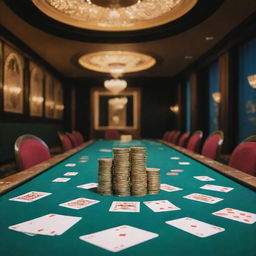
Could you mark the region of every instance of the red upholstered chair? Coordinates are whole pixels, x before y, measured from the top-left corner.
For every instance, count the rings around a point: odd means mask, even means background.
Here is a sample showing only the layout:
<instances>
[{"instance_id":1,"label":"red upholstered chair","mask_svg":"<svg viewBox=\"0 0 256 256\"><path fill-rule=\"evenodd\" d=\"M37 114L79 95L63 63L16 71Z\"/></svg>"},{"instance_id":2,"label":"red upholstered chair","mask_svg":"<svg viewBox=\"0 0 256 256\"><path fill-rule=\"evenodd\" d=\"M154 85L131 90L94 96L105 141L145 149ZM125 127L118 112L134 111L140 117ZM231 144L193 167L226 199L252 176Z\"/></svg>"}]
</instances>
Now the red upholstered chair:
<instances>
[{"instance_id":1,"label":"red upholstered chair","mask_svg":"<svg viewBox=\"0 0 256 256\"><path fill-rule=\"evenodd\" d=\"M180 136L181 132L180 131L176 131L172 138L172 142L173 144L177 144L179 136Z\"/></svg>"},{"instance_id":2,"label":"red upholstered chair","mask_svg":"<svg viewBox=\"0 0 256 256\"><path fill-rule=\"evenodd\" d=\"M61 142L63 151L65 152L73 148L73 146L71 142L71 141L67 135L62 133L58 133L59 138Z\"/></svg>"},{"instance_id":3,"label":"red upholstered chair","mask_svg":"<svg viewBox=\"0 0 256 256\"><path fill-rule=\"evenodd\" d=\"M200 143L203 136L203 132L199 130L197 131L195 131L191 136L188 141L186 148L187 149L193 152L198 153L200 149Z\"/></svg>"},{"instance_id":4,"label":"red upholstered chair","mask_svg":"<svg viewBox=\"0 0 256 256\"><path fill-rule=\"evenodd\" d=\"M256 176L256 135L249 137L246 139L236 147L232 153L229 163L230 166L244 172L254 176Z\"/></svg>"},{"instance_id":5,"label":"red upholstered chair","mask_svg":"<svg viewBox=\"0 0 256 256\"><path fill-rule=\"evenodd\" d=\"M79 145L83 144L84 140L83 135L78 131L73 131L72 133L74 134Z\"/></svg>"},{"instance_id":6,"label":"red upholstered chair","mask_svg":"<svg viewBox=\"0 0 256 256\"><path fill-rule=\"evenodd\" d=\"M120 133L116 130L109 130L105 131L105 139L109 140L114 139L120 139Z\"/></svg>"},{"instance_id":7,"label":"red upholstered chair","mask_svg":"<svg viewBox=\"0 0 256 256\"><path fill-rule=\"evenodd\" d=\"M167 139L168 142L172 142L172 139L176 132L176 130L172 130L172 132L171 130L168 136Z\"/></svg>"},{"instance_id":8,"label":"red upholstered chair","mask_svg":"<svg viewBox=\"0 0 256 256\"><path fill-rule=\"evenodd\" d=\"M19 170L24 170L29 168L42 162L47 160L51 157L48 146L47 145L44 141L33 135L27 134L22 136L18 137L15 143L15 156L17 164Z\"/></svg>"},{"instance_id":9,"label":"red upholstered chair","mask_svg":"<svg viewBox=\"0 0 256 256\"><path fill-rule=\"evenodd\" d=\"M72 148L74 148L78 146L79 146L79 142L76 137L73 133L66 133L66 134L70 140L72 144Z\"/></svg>"},{"instance_id":10,"label":"red upholstered chair","mask_svg":"<svg viewBox=\"0 0 256 256\"><path fill-rule=\"evenodd\" d=\"M212 159L216 161L219 157L224 138L224 135L222 131L216 131L214 132L208 136L203 145L201 153L202 155Z\"/></svg>"},{"instance_id":11,"label":"red upholstered chair","mask_svg":"<svg viewBox=\"0 0 256 256\"><path fill-rule=\"evenodd\" d=\"M181 147L185 147L189 138L190 134L190 132L185 132L187 133L183 133L178 141L178 144L177 145Z\"/></svg>"},{"instance_id":12,"label":"red upholstered chair","mask_svg":"<svg viewBox=\"0 0 256 256\"><path fill-rule=\"evenodd\" d=\"M166 131L163 136L162 140L166 141L168 138L170 131Z\"/></svg>"}]
</instances>

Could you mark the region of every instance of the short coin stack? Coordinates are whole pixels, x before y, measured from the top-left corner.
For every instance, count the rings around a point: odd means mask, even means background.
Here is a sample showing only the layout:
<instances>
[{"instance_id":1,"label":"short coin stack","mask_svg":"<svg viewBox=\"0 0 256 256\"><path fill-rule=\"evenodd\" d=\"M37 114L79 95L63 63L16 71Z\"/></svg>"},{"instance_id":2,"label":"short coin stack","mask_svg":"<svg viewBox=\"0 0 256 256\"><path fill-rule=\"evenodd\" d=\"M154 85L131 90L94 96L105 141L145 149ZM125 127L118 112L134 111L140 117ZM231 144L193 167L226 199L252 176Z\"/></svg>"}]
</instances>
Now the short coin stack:
<instances>
[{"instance_id":1,"label":"short coin stack","mask_svg":"<svg viewBox=\"0 0 256 256\"><path fill-rule=\"evenodd\" d=\"M148 188L147 186L148 192L148 194L158 194L160 191L160 169L158 168L148 168L146 169L147 173L147 180Z\"/></svg>"},{"instance_id":2,"label":"short coin stack","mask_svg":"<svg viewBox=\"0 0 256 256\"><path fill-rule=\"evenodd\" d=\"M99 168L98 169L98 193L102 194L103 195L111 195L112 193L112 167L113 161L112 159L102 158L103 159L98 159Z\"/></svg>"},{"instance_id":3,"label":"short coin stack","mask_svg":"<svg viewBox=\"0 0 256 256\"><path fill-rule=\"evenodd\" d=\"M113 186L114 194L118 196L129 196L130 194L130 153L129 155L130 149L128 148L113 148L114 157L113 162Z\"/></svg>"},{"instance_id":4,"label":"short coin stack","mask_svg":"<svg viewBox=\"0 0 256 256\"><path fill-rule=\"evenodd\" d=\"M146 163L146 149L142 147L132 147L130 152L131 170L131 191L133 196L143 196L147 194L147 184Z\"/></svg>"}]
</instances>

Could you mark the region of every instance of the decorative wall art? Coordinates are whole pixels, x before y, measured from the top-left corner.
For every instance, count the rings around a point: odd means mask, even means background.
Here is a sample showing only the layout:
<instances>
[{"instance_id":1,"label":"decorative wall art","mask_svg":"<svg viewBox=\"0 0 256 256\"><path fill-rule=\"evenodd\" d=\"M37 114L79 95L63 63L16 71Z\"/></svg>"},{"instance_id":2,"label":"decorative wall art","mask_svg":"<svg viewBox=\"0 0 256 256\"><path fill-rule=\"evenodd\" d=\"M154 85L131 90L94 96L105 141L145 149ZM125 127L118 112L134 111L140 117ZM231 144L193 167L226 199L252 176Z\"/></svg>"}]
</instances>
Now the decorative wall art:
<instances>
[{"instance_id":1,"label":"decorative wall art","mask_svg":"<svg viewBox=\"0 0 256 256\"><path fill-rule=\"evenodd\" d=\"M54 85L52 76L49 74L47 74L45 80L45 117L48 118L54 118L55 107L54 96Z\"/></svg>"},{"instance_id":2,"label":"decorative wall art","mask_svg":"<svg viewBox=\"0 0 256 256\"><path fill-rule=\"evenodd\" d=\"M54 100L55 104L54 111L54 118L57 119L62 119L63 117L63 112L64 108L63 101L63 91L62 84L56 79L54 79Z\"/></svg>"}]
</instances>

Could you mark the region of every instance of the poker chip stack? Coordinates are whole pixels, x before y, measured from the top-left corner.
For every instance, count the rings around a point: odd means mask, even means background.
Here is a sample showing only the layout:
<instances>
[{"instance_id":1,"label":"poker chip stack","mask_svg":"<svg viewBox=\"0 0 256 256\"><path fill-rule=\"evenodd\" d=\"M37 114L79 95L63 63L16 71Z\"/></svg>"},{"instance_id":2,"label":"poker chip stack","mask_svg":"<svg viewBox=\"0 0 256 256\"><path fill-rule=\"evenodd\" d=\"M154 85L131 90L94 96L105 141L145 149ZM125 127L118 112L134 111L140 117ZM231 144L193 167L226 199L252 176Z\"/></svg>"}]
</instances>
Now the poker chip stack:
<instances>
[{"instance_id":1,"label":"poker chip stack","mask_svg":"<svg viewBox=\"0 0 256 256\"><path fill-rule=\"evenodd\" d=\"M142 147L132 147L130 152L131 170L131 192L133 196L143 196L147 194L147 183L146 162L146 149Z\"/></svg>"},{"instance_id":2,"label":"poker chip stack","mask_svg":"<svg viewBox=\"0 0 256 256\"><path fill-rule=\"evenodd\" d=\"M112 193L112 167L113 161L112 159L102 158L103 159L98 159L98 165L99 163L98 172L98 187L97 189L99 194L106 195L111 195Z\"/></svg>"},{"instance_id":3,"label":"poker chip stack","mask_svg":"<svg viewBox=\"0 0 256 256\"><path fill-rule=\"evenodd\" d=\"M112 177L114 194L118 196L129 196L130 194L130 153L129 155L130 149L128 148L113 148L114 157L113 162L113 179Z\"/></svg>"},{"instance_id":4,"label":"poker chip stack","mask_svg":"<svg viewBox=\"0 0 256 256\"><path fill-rule=\"evenodd\" d=\"M148 194L158 194L160 191L160 169L158 168L148 168L146 169L147 175L147 184Z\"/></svg>"}]
</instances>

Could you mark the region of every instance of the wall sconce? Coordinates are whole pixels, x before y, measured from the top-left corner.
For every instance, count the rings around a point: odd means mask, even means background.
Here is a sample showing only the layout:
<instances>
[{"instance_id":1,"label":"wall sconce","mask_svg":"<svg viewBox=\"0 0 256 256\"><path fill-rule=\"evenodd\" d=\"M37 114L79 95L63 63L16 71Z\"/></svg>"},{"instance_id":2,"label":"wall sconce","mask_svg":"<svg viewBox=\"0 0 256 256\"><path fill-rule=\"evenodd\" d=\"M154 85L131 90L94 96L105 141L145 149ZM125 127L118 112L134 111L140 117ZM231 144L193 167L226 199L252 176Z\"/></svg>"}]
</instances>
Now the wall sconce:
<instances>
[{"instance_id":1,"label":"wall sconce","mask_svg":"<svg viewBox=\"0 0 256 256\"><path fill-rule=\"evenodd\" d=\"M215 102L219 104L221 101L221 93L219 92L214 92L213 94L212 92L212 97L214 101Z\"/></svg>"},{"instance_id":2,"label":"wall sconce","mask_svg":"<svg viewBox=\"0 0 256 256\"><path fill-rule=\"evenodd\" d=\"M252 75L251 75L247 77L249 83L252 88L256 88L256 74Z\"/></svg>"},{"instance_id":3,"label":"wall sconce","mask_svg":"<svg viewBox=\"0 0 256 256\"><path fill-rule=\"evenodd\" d=\"M176 114L179 112L179 106L177 104L173 106L170 106L170 111Z\"/></svg>"}]
</instances>

